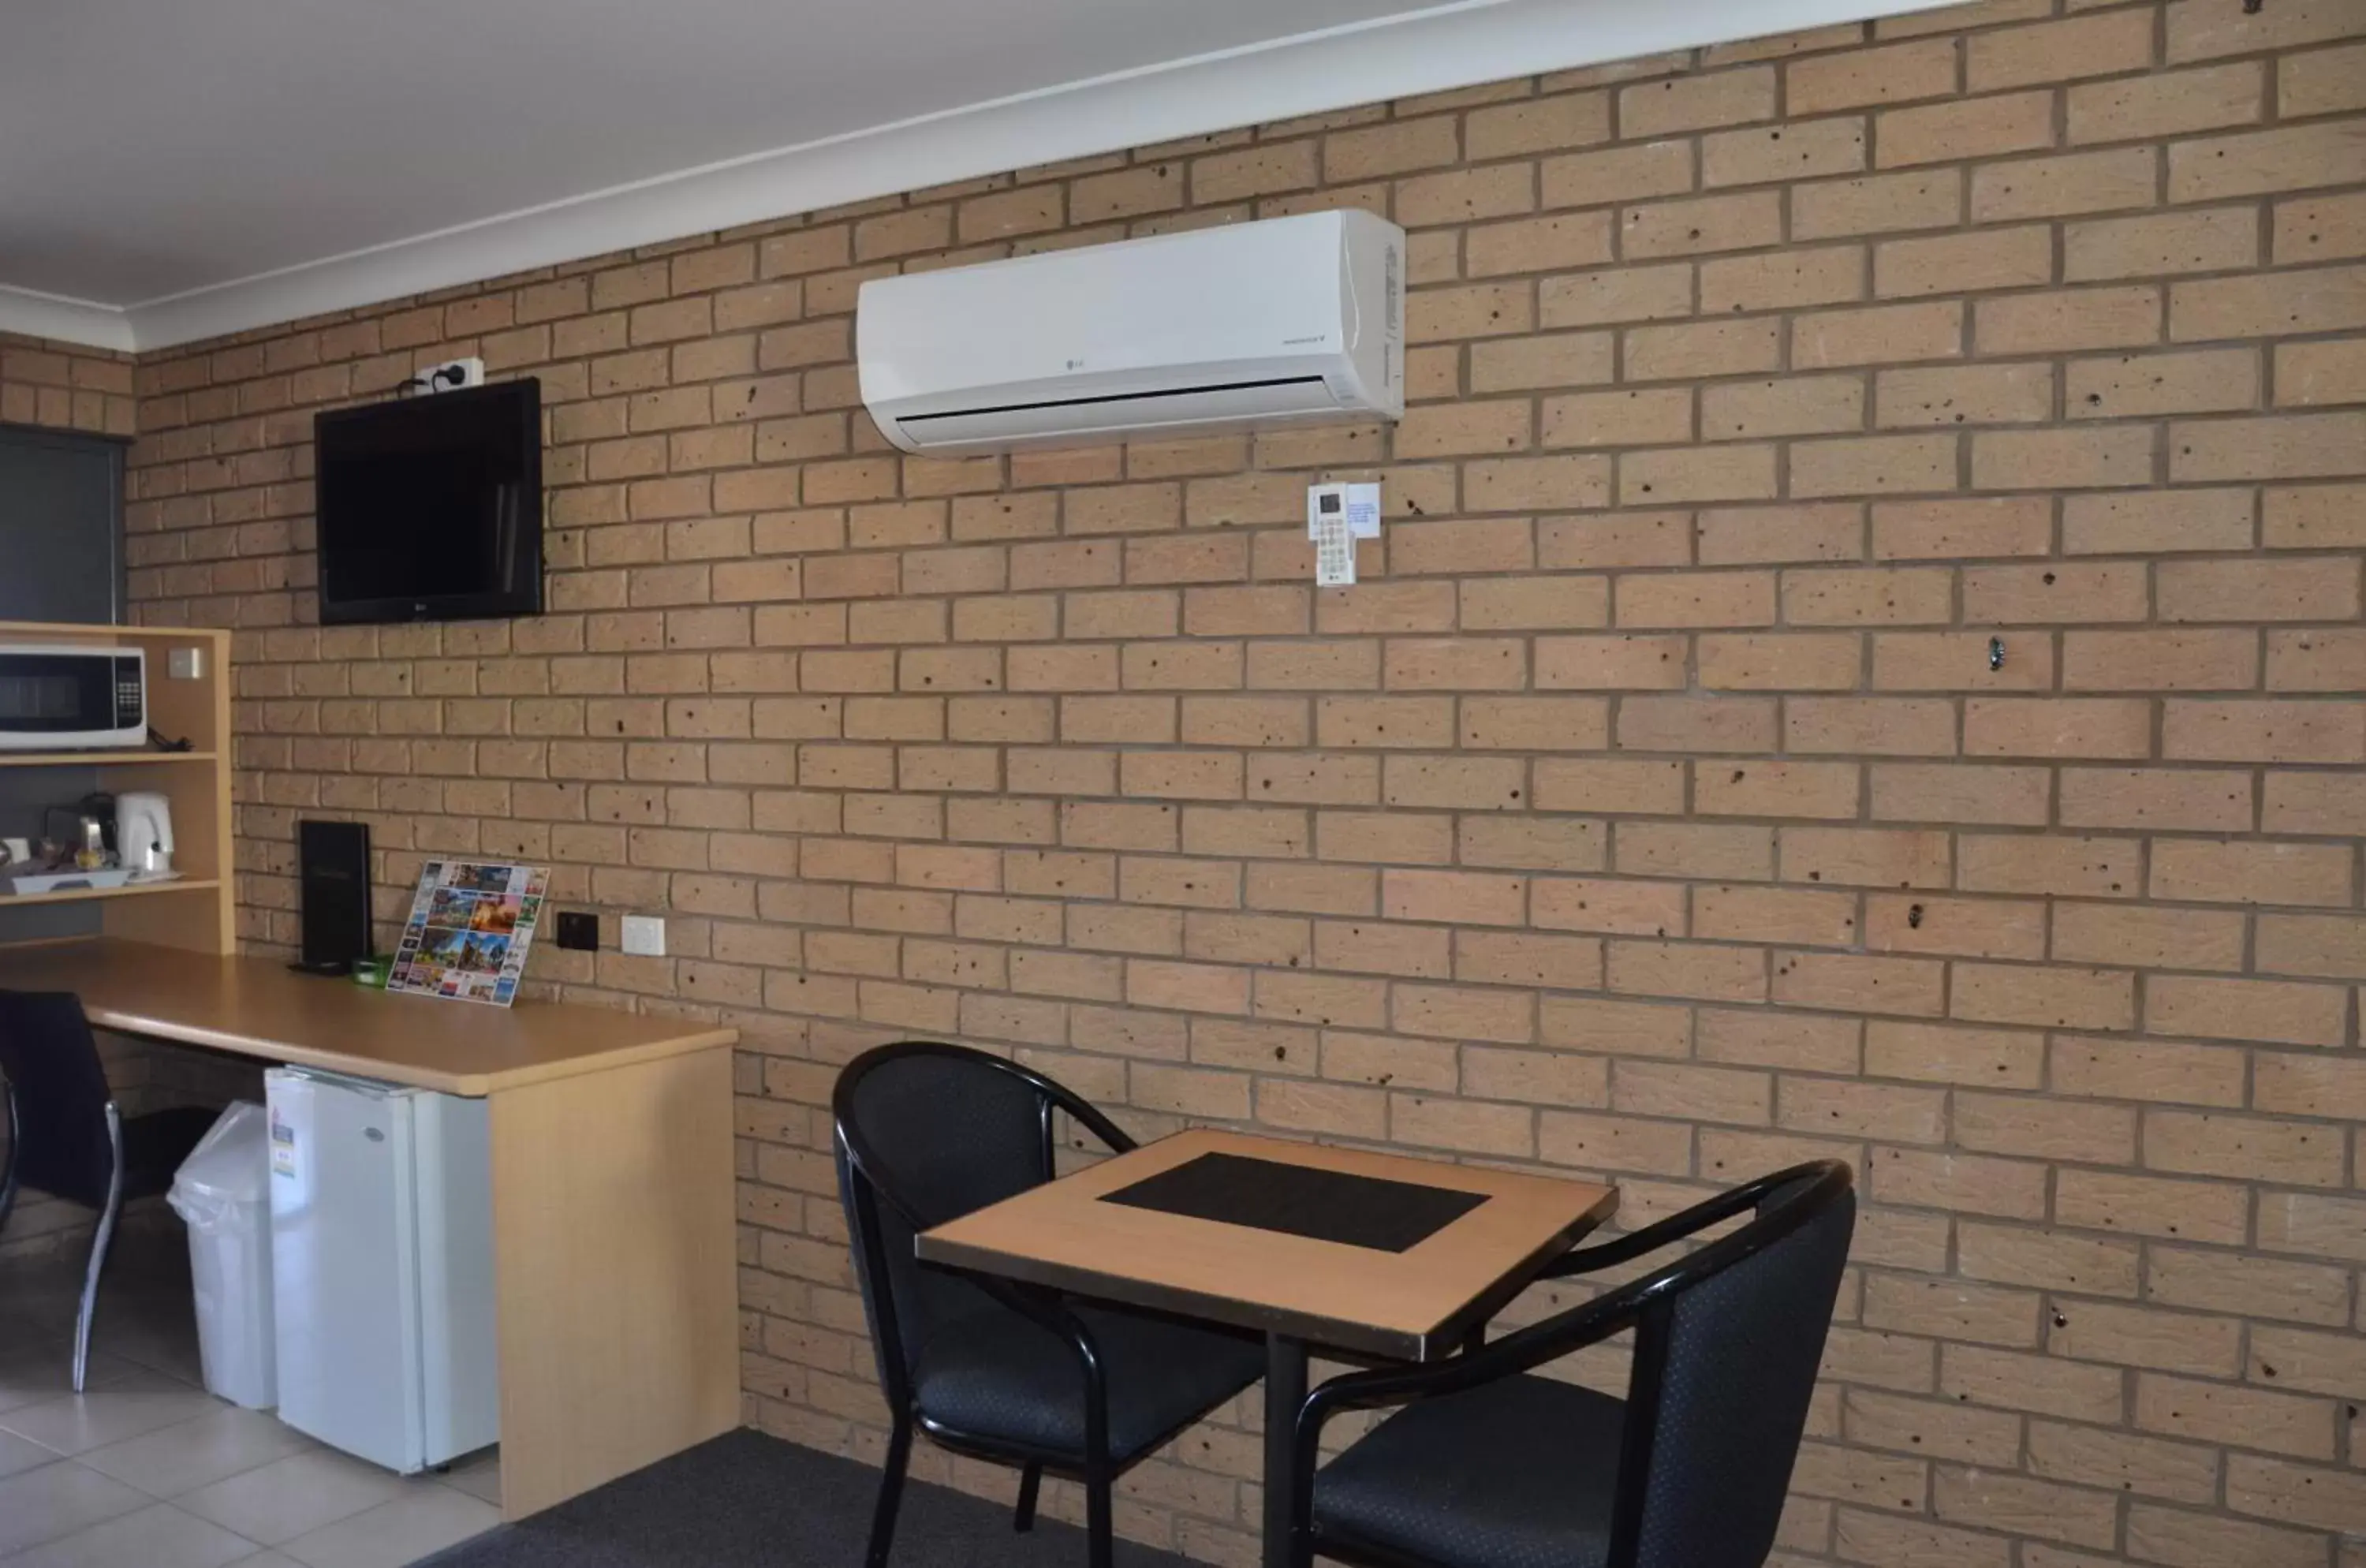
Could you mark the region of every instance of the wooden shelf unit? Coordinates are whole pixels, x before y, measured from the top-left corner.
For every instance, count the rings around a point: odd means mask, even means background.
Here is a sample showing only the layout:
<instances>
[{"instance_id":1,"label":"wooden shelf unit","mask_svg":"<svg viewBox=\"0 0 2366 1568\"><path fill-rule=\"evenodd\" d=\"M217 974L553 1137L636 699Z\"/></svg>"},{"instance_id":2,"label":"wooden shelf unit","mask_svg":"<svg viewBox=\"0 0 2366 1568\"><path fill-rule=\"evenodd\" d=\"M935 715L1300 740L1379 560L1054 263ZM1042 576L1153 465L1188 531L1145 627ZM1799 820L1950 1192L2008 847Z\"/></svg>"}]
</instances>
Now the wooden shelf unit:
<instances>
[{"instance_id":1,"label":"wooden shelf unit","mask_svg":"<svg viewBox=\"0 0 2366 1568\"><path fill-rule=\"evenodd\" d=\"M235 951L231 750L230 631L214 629L0 622L0 641L142 649L145 653L149 722L159 734L191 746L185 753L124 749L72 752L0 752L0 768L91 770L101 791L116 795L135 789L162 793L171 804L179 881L20 897L0 896L0 910L84 901L101 902L103 935L223 955ZM169 670L173 651L197 649L202 671L195 679L174 679Z\"/></svg>"},{"instance_id":2,"label":"wooden shelf unit","mask_svg":"<svg viewBox=\"0 0 2366 1568\"><path fill-rule=\"evenodd\" d=\"M100 766L133 762L145 763L212 764L219 760L218 752L195 750L174 752L145 749L120 748L109 750L75 752L0 752L0 768L76 766Z\"/></svg>"}]
</instances>

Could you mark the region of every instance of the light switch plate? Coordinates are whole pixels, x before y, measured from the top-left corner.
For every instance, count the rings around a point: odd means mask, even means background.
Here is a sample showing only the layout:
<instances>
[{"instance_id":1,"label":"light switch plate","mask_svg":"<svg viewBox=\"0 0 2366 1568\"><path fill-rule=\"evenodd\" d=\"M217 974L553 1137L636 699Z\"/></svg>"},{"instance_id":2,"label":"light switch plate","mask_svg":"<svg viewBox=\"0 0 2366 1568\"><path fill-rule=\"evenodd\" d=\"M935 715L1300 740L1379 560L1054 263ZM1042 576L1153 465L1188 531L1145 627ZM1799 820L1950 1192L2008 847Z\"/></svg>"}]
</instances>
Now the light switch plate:
<instances>
[{"instance_id":1,"label":"light switch plate","mask_svg":"<svg viewBox=\"0 0 2366 1568\"><path fill-rule=\"evenodd\" d=\"M179 680L192 680L202 679L206 673L203 648L193 646L170 649L168 660L168 671L170 678Z\"/></svg>"},{"instance_id":2,"label":"light switch plate","mask_svg":"<svg viewBox=\"0 0 2366 1568\"><path fill-rule=\"evenodd\" d=\"M621 946L624 953L634 955L660 957L666 955L665 921L661 917L626 916L621 919Z\"/></svg>"}]
</instances>

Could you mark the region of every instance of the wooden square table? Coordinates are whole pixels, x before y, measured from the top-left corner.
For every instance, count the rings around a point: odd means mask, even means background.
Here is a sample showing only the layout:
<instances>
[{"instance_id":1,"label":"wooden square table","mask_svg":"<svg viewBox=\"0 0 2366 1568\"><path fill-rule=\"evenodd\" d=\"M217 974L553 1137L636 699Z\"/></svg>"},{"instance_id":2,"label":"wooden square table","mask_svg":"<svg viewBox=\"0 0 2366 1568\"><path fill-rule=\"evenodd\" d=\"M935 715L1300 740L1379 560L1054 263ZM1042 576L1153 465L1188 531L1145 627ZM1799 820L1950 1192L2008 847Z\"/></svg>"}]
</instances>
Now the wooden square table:
<instances>
[{"instance_id":1,"label":"wooden square table","mask_svg":"<svg viewBox=\"0 0 2366 1568\"><path fill-rule=\"evenodd\" d=\"M1384 1360L1431 1361L1454 1353L1544 1265L1617 1210L1617 1190L1602 1185L1195 1128L1111 1158L920 1234L916 1247L921 1260L1266 1334L1268 1358L1265 1404L1265 1562L1284 1562L1296 1414L1305 1396L1310 1346Z\"/></svg>"}]
</instances>

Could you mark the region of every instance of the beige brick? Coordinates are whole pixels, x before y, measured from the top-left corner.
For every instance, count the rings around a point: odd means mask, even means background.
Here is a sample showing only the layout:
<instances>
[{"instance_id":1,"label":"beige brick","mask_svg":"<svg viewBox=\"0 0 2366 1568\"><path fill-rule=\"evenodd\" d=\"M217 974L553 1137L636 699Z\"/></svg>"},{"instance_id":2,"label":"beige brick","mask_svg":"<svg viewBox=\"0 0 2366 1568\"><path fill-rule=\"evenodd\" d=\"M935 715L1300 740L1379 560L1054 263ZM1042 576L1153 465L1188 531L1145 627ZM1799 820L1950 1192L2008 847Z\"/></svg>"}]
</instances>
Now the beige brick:
<instances>
[{"instance_id":1,"label":"beige brick","mask_svg":"<svg viewBox=\"0 0 2366 1568\"><path fill-rule=\"evenodd\" d=\"M2186 622L2331 620L2355 618L2360 606L2359 582L2338 557L2319 558L2290 558L2250 561L2168 562L2159 568L2158 590L2161 619Z\"/></svg>"},{"instance_id":2,"label":"beige brick","mask_svg":"<svg viewBox=\"0 0 2366 1568\"><path fill-rule=\"evenodd\" d=\"M1323 153L1324 175L1328 182L1342 183L1453 163L1459 152L1458 120L1452 116L1436 116L1335 132L1324 138Z\"/></svg>"},{"instance_id":3,"label":"beige brick","mask_svg":"<svg viewBox=\"0 0 2366 1568\"><path fill-rule=\"evenodd\" d=\"M2006 230L1881 242L1875 249L1875 294L1883 298L1915 297L2044 285L2053 279L2054 243L2050 230L2043 226L2022 226Z\"/></svg>"},{"instance_id":4,"label":"beige brick","mask_svg":"<svg viewBox=\"0 0 2366 1568\"><path fill-rule=\"evenodd\" d=\"M1774 118L1775 108L1776 75L1774 66L1752 66L1735 70L1667 77L1622 88L1617 95L1619 134L1626 139L1648 138Z\"/></svg>"},{"instance_id":5,"label":"beige brick","mask_svg":"<svg viewBox=\"0 0 2366 1568\"><path fill-rule=\"evenodd\" d=\"M1689 447L1624 453L1619 458L1619 501L1625 505L1669 505L1707 501L1770 499L1777 493L1776 450L1770 445L1732 445L1710 447Z\"/></svg>"},{"instance_id":6,"label":"beige brick","mask_svg":"<svg viewBox=\"0 0 2366 1568\"><path fill-rule=\"evenodd\" d=\"M2341 987L2293 982L2161 975L2149 980L2146 996L2146 1026L2150 1032L2224 1039L2275 1041L2292 1043L2327 1045L2341 1043L2346 1031L2348 998Z\"/></svg>"},{"instance_id":7,"label":"beige brick","mask_svg":"<svg viewBox=\"0 0 2366 1568\"><path fill-rule=\"evenodd\" d=\"M1615 378L1615 336L1610 333L1601 332L1560 333L1475 343L1470 348L1471 390L1481 393L1535 388L1550 388L1602 384Z\"/></svg>"},{"instance_id":8,"label":"beige brick","mask_svg":"<svg viewBox=\"0 0 2366 1568\"><path fill-rule=\"evenodd\" d=\"M1549 277L1538 283L1539 323L1548 329L1684 317L1693 313L1693 272L1688 265L1670 265L1595 271L1565 277Z\"/></svg>"},{"instance_id":9,"label":"beige brick","mask_svg":"<svg viewBox=\"0 0 2366 1568\"><path fill-rule=\"evenodd\" d=\"M2166 631L2068 632L2064 637L2063 681L2065 690L2244 690L2257 684L2259 665L2257 636L2247 630L2223 631Z\"/></svg>"},{"instance_id":10,"label":"beige brick","mask_svg":"<svg viewBox=\"0 0 2366 1568\"><path fill-rule=\"evenodd\" d=\"M1695 151L1691 141L1677 140L1548 158L1539 165L1539 190L1546 209L1596 206L1682 193L1695 189Z\"/></svg>"},{"instance_id":11,"label":"beige brick","mask_svg":"<svg viewBox=\"0 0 2366 1568\"><path fill-rule=\"evenodd\" d=\"M1467 274L1473 277L1565 269L1602 264L1611 259L1611 225L1607 213L1563 213L1549 217L1484 225L1469 230L1464 240Z\"/></svg>"},{"instance_id":12,"label":"beige brick","mask_svg":"<svg viewBox=\"0 0 2366 1568\"><path fill-rule=\"evenodd\" d=\"M2240 1443L2243 1447L2322 1460L2333 1458L2335 1408L2329 1401L2291 1395L2280 1392L2147 1373L2137 1378L2135 1421L2142 1428L2209 1441Z\"/></svg>"},{"instance_id":13,"label":"beige brick","mask_svg":"<svg viewBox=\"0 0 2366 1568\"><path fill-rule=\"evenodd\" d=\"M1791 222L1794 240L1814 240L1910 230L1951 227L1962 220L1964 205L1962 172L1949 168L1874 175L1796 186L1791 189Z\"/></svg>"},{"instance_id":14,"label":"beige brick","mask_svg":"<svg viewBox=\"0 0 2366 1568\"><path fill-rule=\"evenodd\" d=\"M2188 281L2173 285L2170 304L2170 336L2177 342L2330 332L2366 326L2366 266L2337 266L2286 273Z\"/></svg>"},{"instance_id":15,"label":"beige brick","mask_svg":"<svg viewBox=\"0 0 2366 1568\"><path fill-rule=\"evenodd\" d=\"M1862 299L1866 291L1865 254L1860 246L1795 248L1762 255L1709 261L1701 265L1698 303L1703 313L1755 311L1837 303Z\"/></svg>"},{"instance_id":16,"label":"beige brick","mask_svg":"<svg viewBox=\"0 0 2366 1568\"><path fill-rule=\"evenodd\" d=\"M2074 144L2153 138L2256 122L2263 113L2265 69L2261 62L2245 61L2224 65L2163 73L2074 86L2066 96L2069 139Z\"/></svg>"},{"instance_id":17,"label":"beige brick","mask_svg":"<svg viewBox=\"0 0 2366 1568\"><path fill-rule=\"evenodd\" d=\"M2366 537L2366 510L2360 510L2360 500L2366 495L2366 486L2329 485L2301 488L2271 487L2264 493L2262 539L2270 548L2334 547Z\"/></svg>"},{"instance_id":18,"label":"beige brick","mask_svg":"<svg viewBox=\"0 0 2366 1568\"><path fill-rule=\"evenodd\" d=\"M2064 826L2228 831L2244 831L2252 825L2252 798L2248 776L2226 770L2122 769L2065 769L2061 781L2060 817Z\"/></svg>"},{"instance_id":19,"label":"beige brick","mask_svg":"<svg viewBox=\"0 0 2366 1568\"><path fill-rule=\"evenodd\" d=\"M2207 1568L2237 1561L2259 1568L2320 1568L2325 1560L2324 1537L2290 1528L2270 1526L2212 1514L2172 1509L2139 1503L2129 1511L2128 1532L2130 1548L2147 1562L2168 1564L2172 1568Z\"/></svg>"},{"instance_id":20,"label":"beige brick","mask_svg":"<svg viewBox=\"0 0 2366 1568\"><path fill-rule=\"evenodd\" d=\"M2271 252L2278 263L2285 265L2366 255L2366 194L2336 193L2320 197L2294 198L2275 203Z\"/></svg>"},{"instance_id":21,"label":"beige brick","mask_svg":"<svg viewBox=\"0 0 2366 1568\"><path fill-rule=\"evenodd\" d=\"M1985 164L1973 170L1970 208L1974 222L2002 221L2117 210L2153 205L2158 180L2158 157L2151 147L2132 147Z\"/></svg>"},{"instance_id":22,"label":"beige brick","mask_svg":"<svg viewBox=\"0 0 2366 1568\"><path fill-rule=\"evenodd\" d=\"M2130 554L2156 552L2248 550L2254 540L2254 492L2244 488L2115 492L2065 497L2063 508L2063 547L2070 554Z\"/></svg>"},{"instance_id":23,"label":"beige brick","mask_svg":"<svg viewBox=\"0 0 2366 1568\"><path fill-rule=\"evenodd\" d=\"M1940 38L1813 57L1791 62L1786 69L1786 104L1791 114L1812 114L1862 106L1945 96L1956 90L1958 73L1955 40Z\"/></svg>"},{"instance_id":24,"label":"beige brick","mask_svg":"<svg viewBox=\"0 0 2366 1568\"><path fill-rule=\"evenodd\" d=\"M1876 163L1877 167L1891 168L1991 156L2051 147L2056 143L2054 93L2033 91L1884 111L1876 118Z\"/></svg>"},{"instance_id":25,"label":"beige brick","mask_svg":"<svg viewBox=\"0 0 2366 1568\"><path fill-rule=\"evenodd\" d=\"M2278 89L2280 116L2287 118L2366 107L2366 90L2360 87L2360 70L2366 70L2366 46L2352 45L2342 48L2309 51L2287 56L2278 62Z\"/></svg>"},{"instance_id":26,"label":"beige brick","mask_svg":"<svg viewBox=\"0 0 2366 1568\"><path fill-rule=\"evenodd\" d=\"M1978 300L1975 314L1975 342L1983 355L2034 354L2146 345L2160 341L2162 305L2159 288L2149 287L2100 287Z\"/></svg>"},{"instance_id":27,"label":"beige brick","mask_svg":"<svg viewBox=\"0 0 2366 1568\"><path fill-rule=\"evenodd\" d=\"M1610 135L1610 96L1604 92L1562 94L1476 109L1465 117L1466 154L1476 161L1562 150L1606 141Z\"/></svg>"},{"instance_id":28,"label":"beige brick","mask_svg":"<svg viewBox=\"0 0 2366 1568\"><path fill-rule=\"evenodd\" d=\"M1702 430L1707 439L1719 440L1827 433L1862 429L1864 423L1865 385L1858 376L1827 376L1722 384L1702 389ZM1847 553L1853 557L1859 553L1853 547Z\"/></svg>"},{"instance_id":29,"label":"beige brick","mask_svg":"<svg viewBox=\"0 0 2366 1568\"><path fill-rule=\"evenodd\" d=\"M1533 173L1526 164L1480 167L1462 166L1403 180L1396 188L1395 210L1400 221L1413 229L1531 212L1536 207Z\"/></svg>"},{"instance_id":30,"label":"beige brick","mask_svg":"<svg viewBox=\"0 0 2366 1568\"><path fill-rule=\"evenodd\" d=\"M2247 1232L2248 1195L2242 1188L2220 1183L2134 1176L2097 1170L2064 1169L2056 1188L2055 1212L2057 1222L2082 1228L2239 1246Z\"/></svg>"},{"instance_id":31,"label":"beige brick","mask_svg":"<svg viewBox=\"0 0 2366 1568\"><path fill-rule=\"evenodd\" d=\"M2268 1180L2289 1185L2333 1186L2340 1183L2346 1158L2340 1139L2324 1128L2308 1122L2203 1112L2156 1111L2146 1114L2144 1161L2149 1169ZM2211 1372L2209 1364L2183 1369Z\"/></svg>"},{"instance_id":32,"label":"beige brick","mask_svg":"<svg viewBox=\"0 0 2366 1568\"><path fill-rule=\"evenodd\" d=\"M2347 858L2325 845L2292 842L2214 842L2199 839L2158 841L2153 857L2150 889L2153 897L2210 902L2329 905L2346 904L2350 897L2351 876Z\"/></svg>"},{"instance_id":33,"label":"beige brick","mask_svg":"<svg viewBox=\"0 0 2366 1568\"><path fill-rule=\"evenodd\" d=\"M2141 417L2158 414L2249 409L2258 405L2260 394L2259 357L2252 349L2229 349L2166 354L2129 355L2073 362L2067 372L2065 389L2066 410L2074 419Z\"/></svg>"},{"instance_id":34,"label":"beige brick","mask_svg":"<svg viewBox=\"0 0 2366 1568\"><path fill-rule=\"evenodd\" d=\"M2276 401L2281 405L2366 404L2366 340L2352 339L2345 341L2278 344L2275 353Z\"/></svg>"},{"instance_id":35,"label":"beige brick","mask_svg":"<svg viewBox=\"0 0 2366 1568\"><path fill-rule=\"evenodd\" d=\"M1957 367L1883 370L1876 379L1876 423L1885 427L1937 426L2042 422L2052 416L2054 379L2052 366L2042 364L2004 364Z\"/></svg>"},{"instance_id":36,"label":"beige brick","mask_svg":"<svg viewBox=\"0 0 2366 1568\"><path fill-rule=\"evenodd\" d=\"M1828 119L1788 122L1774 130L1755 129L1729 131L1704 137L1701 150L1703 184L1709 186L1771 183L1859 171L1865 167L1866 124L1862 117L1845 117Z\"/></svg>"},{"instance_id":37,"label":"beige brick","mask_svg":"<svg viewBox=\"0 0 2366 1568\"><path fill-rule=\"evenodd\" d=\"M1825 368L1958 357L1963 352L1965 307L1958 301L1936 301L1923 304L1885 306L1806 314L1795 319L1792 328L1792 361L1795 369Z\"/></svg>"},{"instance_id":38,"label":"beige brick","mask_svg":"<svg viewBox=\"0 0 2366 1568\"><path fill-rule=\"evenodd\" d=\"M2129 218L2099 219L2066 223L2064 233L2064 275L2066 281L2079 282L2232 270L2255 265L2259 260L2259 234L2256 211L2247 207L2204 209Z\"/></svg>"},{"instance_id":39,"label":"beige brick","mask_svg":"<svg viewBox=\"0 0 2366 1568\"><path fill-rule=\"evenodd\" d=\"M1625 378L1633 382L1768 372L1777 367L1781 355L1780 323L1773 321L1706 321L1695 323L1632 328L1625 335Z\"/></svg>"},{"instance_id":40,"label":"beige brick","mask_svg":"<svg viewBox=\"0 0 2366 1568\"><path fill-rule=\"evenodd\" d=\"M2366 150L2366 126L2355 120L2337 120L2172 143L2168 155L2168 198L2173 202L2209 201L2237 196L2304 189L2347 183Z\"/></svg>"},{"instance_id":41,"label":"beige brick","mask_svg":"<svg viewBox=\"0 0 2366 1568\"><path fill-rule=\"evenodd\" d=\"M2090 76L2110 75L2143 68L2152 62L2153 18L2142 11L2118 10L2060 21L1974 34L1966 40L1966 74L1967 90L1976 93Z\"/></svg>"},{"instance_id":42,"label":"beige brick","mask_svg":"<svg viewBox=\"0 0 2366 1568\"><path fill-rule=\"evenodd\" d=\"M2347 477L2356 472L2360 454L2366 454L2366 412L2270 415L2254 419L2180 423L2169 431L2169 470L2172 479L2181 481L2239 479L2291 479Z\"/></svg>"},{"instance_id":43,"label":"beige brick","mask_svg":"<svg viewBox=\"0 0 2366 1568\"><path fill-rule=\"evenodd\" d=\"M1646 203L1624 208L1619 214L1618 241L1622 255L1631 260L1746 249L1776 243L1782 237L1783 220L1780 192L1743 193Z\"/></svg>"},{"instance_id":44,"label":"beige brick","mask_svg":"<svg viewBox=\"0 0 2366 1568\"><path fill-rule=\"evenodd\" d=\"M1949 434L1880 436L1797 443L1791 450L1791 494L1800 497L1952 491L1957 486L1956 437Z\"/></svg>"},{"instance_id":45,"label":"beige brick","mask_svg":"<svg viewBox=\"0 0 2366 1568\"><path fill-rule=\"evenodd\" d=\"M1693 431L1692 392L1688 387L1641 391L1606 391L1546 399L1542 404L1539 432L1542 445L1551 447L1603 447L1664 444L1689 441Z\"/></svg>"}]
</instances>

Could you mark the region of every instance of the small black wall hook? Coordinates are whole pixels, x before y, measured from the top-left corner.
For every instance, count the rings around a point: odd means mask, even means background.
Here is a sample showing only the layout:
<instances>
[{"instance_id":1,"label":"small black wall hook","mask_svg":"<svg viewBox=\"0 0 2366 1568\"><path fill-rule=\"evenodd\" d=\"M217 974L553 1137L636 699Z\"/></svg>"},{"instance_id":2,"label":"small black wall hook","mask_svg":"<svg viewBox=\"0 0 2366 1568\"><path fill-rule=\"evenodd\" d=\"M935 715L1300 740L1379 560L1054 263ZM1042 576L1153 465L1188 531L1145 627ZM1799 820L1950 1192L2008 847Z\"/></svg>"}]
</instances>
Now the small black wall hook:
<instances>
[{"instance_id":1,"label":"small black wall hook","mask_svg":"<svg viewBox=\"0 0 2366 1568\"><path fill-rule=\"evenodd\" d=\"M1988 654L1989 668L1993 671L2001 670L2005 658L2005 644L2000 636L1992 636L1989 642Z\"/></svg>"}]
</instances>

